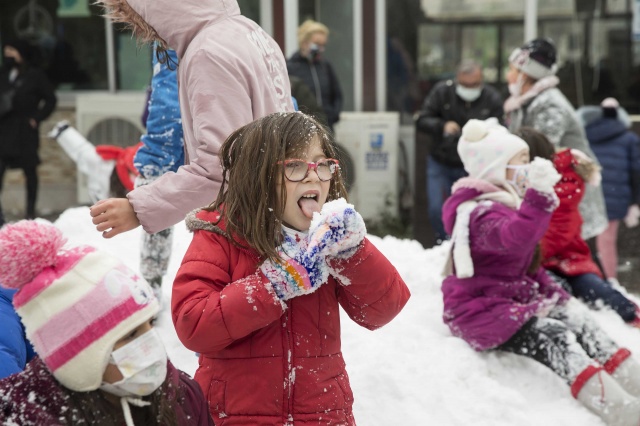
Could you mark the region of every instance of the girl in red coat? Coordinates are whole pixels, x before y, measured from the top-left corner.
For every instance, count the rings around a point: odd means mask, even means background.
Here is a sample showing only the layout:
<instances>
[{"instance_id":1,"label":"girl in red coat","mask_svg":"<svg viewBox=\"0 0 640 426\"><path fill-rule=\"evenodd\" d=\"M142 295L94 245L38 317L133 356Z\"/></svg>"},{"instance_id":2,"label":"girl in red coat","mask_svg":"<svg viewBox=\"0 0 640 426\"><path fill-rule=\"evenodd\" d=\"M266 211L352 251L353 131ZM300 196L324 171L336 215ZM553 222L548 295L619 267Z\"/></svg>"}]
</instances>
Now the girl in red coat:
<instances>
[{"instance_id":1,"label":"girl in red coat","mask_svg":"<svg viewBox=\"0 0 640 426\"><path fill-rule=\"evenodd\" d=\"M200 354L196 379L204 390L214 421L219 425L308 425L327 424L354 425L353 398L341 351L339 305L355 323L372 330L385 325L399 313L411 294L394 267L365 237L366 231L362 218L343 198L346 193L330 135L316 120L302 113L277 113L252 122L231 134L221 148L222 187L214 204L188 215L187 225L195 234L175 279L172 297L172 316L179 338L186 347Z\"/></svg>"},{"instance_id":2,"label":"girl in red coat","mask_svg":"<svg viewBox=\"0 0 640 426\"><path fill-rule=\"evenodd\" d=\"M610 307L626 322L636 327L640 327L640 321L636 304L630 300L603 278L601 271L592 259L590 250L580 233L582 221L578 207L584 193L585 179L589 180L597 171L592 163L580 151L565 149L556 153L553 146L544 135L531 128L524 127L515 133L529 144L531 158L538 157L553 159L554 165L562 177L555 187L555 191L559 198L560 204L553 214L547 231L543 238L541 246L544 267L566 281L574 295L592 306L600 302Z\"/></svg>"}]
</instances>

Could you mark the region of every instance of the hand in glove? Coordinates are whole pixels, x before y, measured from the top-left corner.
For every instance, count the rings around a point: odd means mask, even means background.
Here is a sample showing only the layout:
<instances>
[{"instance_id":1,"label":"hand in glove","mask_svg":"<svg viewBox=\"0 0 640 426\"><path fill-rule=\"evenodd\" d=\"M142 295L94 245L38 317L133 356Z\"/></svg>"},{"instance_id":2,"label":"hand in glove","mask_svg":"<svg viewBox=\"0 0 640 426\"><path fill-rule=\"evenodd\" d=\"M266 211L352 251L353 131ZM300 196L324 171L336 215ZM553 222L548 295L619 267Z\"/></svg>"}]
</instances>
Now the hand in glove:
<instances>
[{"instance_id":1,"label":"hand in glove","mask_svg":"<svg viewBox=\"0 0 640 426\"><path fill-rule=\"evenodd\" d=\"M624 218L624 223L628 228L632 228L638 226L640 219L640 207L636 204L634 204L629 206L626 216Z\"/></svg>"},{"instance_id":2,"label":"hand in glove","mask_svg":"<svg viewBox=\"0 0 640 426\"><path fill-rule=\"evenodd\" d=\"M546 193L554 193L554 185L561 179L561 175L556 170L551 161L538 157L536 157L530 164L528 172L529 187L539 192Z\"/></svg>"},{"instance_id":3,"label":"hand in glove","mask_svg":"<svg viewBox=\"0 0 640 426\"><path fill-rule=\"evenodd\" d=\"M287 300L295 297L314 292L323 284L327 282L328 270L322 255L315 250L310 250L306 241L297 242L289 235L285 235L285 240L278 250L281 260L277 261L269 259L265 260L259 268L269 280L278 297L282 300Z\"/></svg>"},{"instance_id":4,"label":"hand in glove","mask_svg":"<svg viewBox=\"0 0 640 426\"><path fill-rule=\"evenodd\" d=\"M354 254L363 240L366 234L366 228L363 220L360 214L356 212L353 206L341 198L324 204L323 208L319 214L315 214L309 230L309 251L315 250L324 256L346 259Z\"/></svg>"},{"instance_id":5,"label":"hand in glove","mask_svg":"<svg viewBox=\"0 0 640 426\"><path fill-rule=\"evenodd\" d=\"M575 149L571 149L570 152L576 161L575 170L583 179L586 182L591 186L598 187L602 181L601 168L595 161L582 151Z\"/></svg>"}]
</instances>

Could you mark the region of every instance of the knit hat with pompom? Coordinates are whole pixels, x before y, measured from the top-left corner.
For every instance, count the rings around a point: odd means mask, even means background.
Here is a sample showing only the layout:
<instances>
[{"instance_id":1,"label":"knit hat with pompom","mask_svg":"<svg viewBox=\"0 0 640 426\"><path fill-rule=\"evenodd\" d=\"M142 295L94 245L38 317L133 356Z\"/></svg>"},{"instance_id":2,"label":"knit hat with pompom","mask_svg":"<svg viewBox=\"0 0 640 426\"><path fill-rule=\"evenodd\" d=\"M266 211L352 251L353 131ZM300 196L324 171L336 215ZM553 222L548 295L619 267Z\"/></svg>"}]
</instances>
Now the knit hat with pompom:
<instances>
[{"instance_id":1,"label":"knit hat with pompom","mask_svg":"<svg viewBox=\"0 0 640 426\"><path fill-rule=\"evenodd\" d=\"M506 167L509 161L517 154L524 149L528 151L528 145L520 138L512 134L504 127L494 123L480 120L472 119L463 127L461 137L458 143L458 152L463 163L465 169L471 178L481 179L502 187L506 182Z\"/></svg>"},{"instance_id":2,"label":"knit hat with pompom","mask_svg":"<svg viewBox=\"0 0 640 426\"><path fill-rule=\"evenodd\" d=\"M66 387L75 391L91 391L99 388L114 344L140 325L149 320L159 311L159 306L149 285L140 277L111 255L86 246L64 249L66 241L59 229L47 222L24 220L0 228L0 286L17 289L13 303L24 324L27 336L38 354L58 381Z\"/></svg>"},{"instance_id":3,"label":"knit hat with pompom","mask_svg":"<svg viewBox=\"0 0 640 426\"><path fill-rule=\"evenodd\" d=\"M519 48L516 48L511 54L509 58L509 63L522 72L537 80L550 76L555 75L558 70L555 45L551 39L543 38L532 40Z\"/></svg>"}]
</instances>

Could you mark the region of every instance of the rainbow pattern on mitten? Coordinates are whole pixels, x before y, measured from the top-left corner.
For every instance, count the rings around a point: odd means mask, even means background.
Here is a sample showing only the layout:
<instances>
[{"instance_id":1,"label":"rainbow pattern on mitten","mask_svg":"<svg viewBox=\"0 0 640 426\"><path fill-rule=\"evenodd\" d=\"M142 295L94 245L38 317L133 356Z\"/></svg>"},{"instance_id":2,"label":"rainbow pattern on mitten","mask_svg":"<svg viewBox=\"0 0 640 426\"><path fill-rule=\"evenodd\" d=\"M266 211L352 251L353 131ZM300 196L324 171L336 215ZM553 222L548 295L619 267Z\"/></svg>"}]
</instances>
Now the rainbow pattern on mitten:
<instances>
[{"instance_id":1,"label":"rainbow pattern on mitten","mask_svg":"<svg viewBox=\"0 0 640 426\"><path fill-rule=\"evenodd\" d=\"M279 251L281 261L266 260L260 267L261 271L270 281L278 297L282 300L287 300L293 297L314 292L321 285L327 281L328 273L327 266L320 260L324 259L318 256L315 251L311 253L307 252L307 246L306 241L297 242L285 234L285 239Z\"/></svg>"},{"instance_id":2,"label":"rainbow pattern on mitten","mask_svg":"<svg viewBox=\"0 0 640 426\"><path fill-rule=\"evenodd\" d=\"M270 281L278 297L282 300L287 300L298 295L309 293L313 288L310 281L309 276L305 268L293 259L288 259L286 262L266 260L261 266L261 270Z\"/></svg>"}]
</instances>

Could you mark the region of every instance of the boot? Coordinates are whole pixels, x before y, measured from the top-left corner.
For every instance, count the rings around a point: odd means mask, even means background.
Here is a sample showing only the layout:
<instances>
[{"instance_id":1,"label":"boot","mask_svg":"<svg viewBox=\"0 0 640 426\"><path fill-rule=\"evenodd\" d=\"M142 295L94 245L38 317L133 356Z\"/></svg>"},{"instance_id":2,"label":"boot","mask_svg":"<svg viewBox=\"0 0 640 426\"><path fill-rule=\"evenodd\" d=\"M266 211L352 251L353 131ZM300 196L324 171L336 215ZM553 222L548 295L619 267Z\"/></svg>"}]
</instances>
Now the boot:
<instances>
[{"instance_id":1,"label":"boot","mask_svg":"<svg viewBox=\"0 0 640 426\"><path fill-rule=\"evenodd\" d=\"M601 367L589 366L580 373L571 387L572 395L584 405L597 415L609 426L636 426L640 425L640 400L630 395Z\"/></svg>"},{"instance_id":2,"label":"boot","mask_svg":"<svg viewBox=\"0 0 640 426\"><path fill-rule=\"evenodd\" d=\"M624 348L620 348L604 365L605 371L613 377L623 388L626 392L636 397L640 397L640 363L633 358L630 351Z\"/></svg>"},{"instance_id":3,"label":"boot","mask_svg":"<svg viewBox=\"0 0 640 426\"><path fill-rule=\"evenodd\" d=\"M635 318L631 321L626 323L633 327L638 328L640 328L640 307L639 309L636 305L635 316Z\"/></svg>"}]
</instances>

